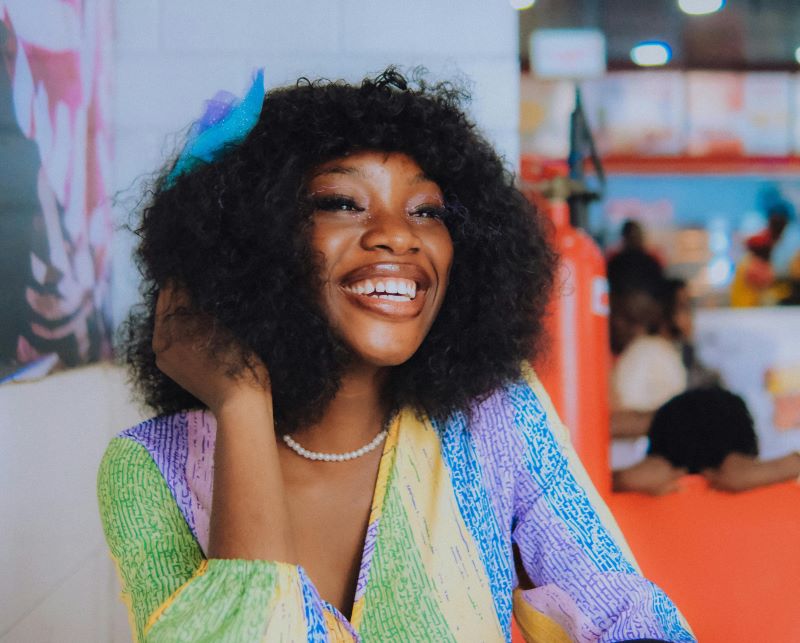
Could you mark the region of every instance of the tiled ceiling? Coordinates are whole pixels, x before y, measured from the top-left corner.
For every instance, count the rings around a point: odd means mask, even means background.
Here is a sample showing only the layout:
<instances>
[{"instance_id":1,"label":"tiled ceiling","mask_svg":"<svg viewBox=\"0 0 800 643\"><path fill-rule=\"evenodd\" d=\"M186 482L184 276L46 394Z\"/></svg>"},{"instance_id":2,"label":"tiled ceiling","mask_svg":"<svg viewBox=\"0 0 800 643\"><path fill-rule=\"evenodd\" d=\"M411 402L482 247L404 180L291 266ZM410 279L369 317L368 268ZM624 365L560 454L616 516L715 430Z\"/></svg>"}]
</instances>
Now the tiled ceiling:
<instances>
[{"instance_id":1,"label":"tiled ceiling","mask_svg":"<svg viewBox=\"0 0 800 643\"><path fill-rule=\"evenodd\" d=\"M533 7L520 13L520 49L523 66L528 62L528 37L533 30L543 28L571 28L592 27L602 29L607 39L609 69L633 68L629 55L630 49L639 42L652 39L666 41L673 50L673 59L669 66L684 69L735 69L791 70L800 68L794 57L795 49L800 46L800 0L729 0L720 12L703 16L688 16L677 7L677 0L538 0Z\"/></svg>"}]
</instances>

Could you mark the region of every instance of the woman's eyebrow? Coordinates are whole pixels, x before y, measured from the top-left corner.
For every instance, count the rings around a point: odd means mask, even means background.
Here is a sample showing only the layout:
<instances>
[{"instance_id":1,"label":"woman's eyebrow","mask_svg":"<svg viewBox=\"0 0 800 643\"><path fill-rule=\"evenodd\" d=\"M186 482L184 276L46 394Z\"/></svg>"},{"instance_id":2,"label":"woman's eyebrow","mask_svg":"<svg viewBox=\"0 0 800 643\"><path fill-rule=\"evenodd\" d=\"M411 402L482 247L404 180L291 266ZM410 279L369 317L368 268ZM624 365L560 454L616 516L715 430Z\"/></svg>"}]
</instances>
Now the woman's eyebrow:
<instances>
[{"instance_id":1,"label":"woman's eyebrow","mask_svg":"<svg viewBox=\"0 0 800 643\"><path fill-rule=\"evenodd\" d=\"M427 175L423 172L420 172L412 178L409 182L409 184L414 185L421 183L428 182L436 183L431 177Z\"/></svg>"},{"instance_id":2,"label":"woman's eyebrow","mask_svg":"<svg viewBox=\"0 0 800 643\"><path fill-rule=\"evenodd\" d=\"M330 166L328 167L322 168L316 171L312 174L312 178L323 176L329 174L338 174L362 177L364 176L360 169L355 167L341 166Z\"/></svg>"}]
</instances>

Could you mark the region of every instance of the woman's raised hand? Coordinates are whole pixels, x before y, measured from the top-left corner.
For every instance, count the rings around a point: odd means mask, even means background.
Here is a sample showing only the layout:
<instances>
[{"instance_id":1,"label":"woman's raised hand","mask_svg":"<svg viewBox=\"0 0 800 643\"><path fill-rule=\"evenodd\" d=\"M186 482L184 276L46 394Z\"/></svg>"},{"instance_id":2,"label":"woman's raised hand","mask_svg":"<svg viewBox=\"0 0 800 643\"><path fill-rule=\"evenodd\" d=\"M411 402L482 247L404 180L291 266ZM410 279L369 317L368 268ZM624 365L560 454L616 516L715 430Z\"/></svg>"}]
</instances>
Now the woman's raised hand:
<instances>
[{"instance_id":1,"label":"woman's raised hand","mask_svg":"<svg viewBox=\"0 0 800 643\"><path fill-rule=\"evenodd\" d=\"M229 404L245 400L269 399L271 395L267 368L259 358L249 352L218 322L208 314L194 312L188 292L169 283L161 289L157 301L152 345L156 358L156 364L160 370L203 403L216 414Z\"/></svg>"},{"instance_id":2,"label":"woman's raised hand","mask_svg":"<svg viewBox=\"0 0 800 643\"><path fill-rule=\"evenodd\" d=\"M217 420L214 464L213 503L210 520L209 557L291 561L295 560L273 419L271 392L267 368L211 316L196 312L186 291L169 283L162 288L157 301L152 345L158 368L208 407Z\"/></svg>"}]
</instances>

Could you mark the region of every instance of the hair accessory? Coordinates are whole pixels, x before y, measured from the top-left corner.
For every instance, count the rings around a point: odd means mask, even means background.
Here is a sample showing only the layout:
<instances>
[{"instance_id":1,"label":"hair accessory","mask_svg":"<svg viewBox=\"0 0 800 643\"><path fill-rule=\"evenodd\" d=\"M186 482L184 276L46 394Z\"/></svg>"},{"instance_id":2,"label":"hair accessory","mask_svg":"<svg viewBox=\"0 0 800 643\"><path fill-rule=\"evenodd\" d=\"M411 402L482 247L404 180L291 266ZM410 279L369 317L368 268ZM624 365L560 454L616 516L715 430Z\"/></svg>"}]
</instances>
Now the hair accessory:
<instances>
[{"instance_id":1,"label":"hair accessory","mask_svg":"<svg viewBox=\"0 0 800 643\"><path fill-rule=\"evenodd\" d=\"M260 115L265 94L263 69L259 69L254 76L253 81L244 98L240 99L228 92L221 91L205 103L205 110L200 119L193 124L184 147L173 168L167 178L167 183L170 187L178 177L190 171L200 162L211 162L225 146L240 143L256 124Z\"/></svg>"}]
</instances>

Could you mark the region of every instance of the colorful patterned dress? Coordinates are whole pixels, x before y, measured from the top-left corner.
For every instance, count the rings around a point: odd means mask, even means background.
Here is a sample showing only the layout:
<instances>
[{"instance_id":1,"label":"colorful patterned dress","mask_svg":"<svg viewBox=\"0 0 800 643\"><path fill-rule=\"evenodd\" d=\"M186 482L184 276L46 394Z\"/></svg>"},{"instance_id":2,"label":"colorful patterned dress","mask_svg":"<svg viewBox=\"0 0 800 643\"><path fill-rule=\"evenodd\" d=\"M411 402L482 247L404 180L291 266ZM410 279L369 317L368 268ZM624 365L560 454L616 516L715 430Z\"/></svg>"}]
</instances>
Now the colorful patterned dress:
<instances>
[{"instance_id":1,"label":"colorful patterned dress","mask_svg":"<svg viewBox=\"0 0 800 643\"><path fill-rule=\"evenodd\" d=\"M370 641L510 641L512 612L527 640L545 643L654 639L678 642L695 640L683 617L660 589L642 577L609 512L592 487L547 396L531 372L526 377L503 388L475 406L472 415L455 414L444 423L421 420L410 409L400 413L391 426L382 455L362 557L352 616L349 620L320 596L302 567L273 561L207 559L215 429L212 414L196 411L152 419L120 434L109 446L98 474L100 509L108 543L117 565L136 640L149 642ZM519 590L513 545L535 589Z\"/></svg>"}]
</instances>

